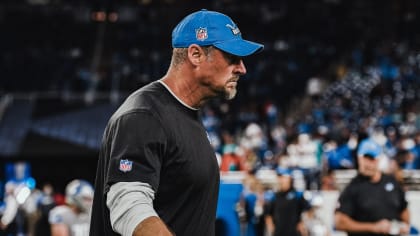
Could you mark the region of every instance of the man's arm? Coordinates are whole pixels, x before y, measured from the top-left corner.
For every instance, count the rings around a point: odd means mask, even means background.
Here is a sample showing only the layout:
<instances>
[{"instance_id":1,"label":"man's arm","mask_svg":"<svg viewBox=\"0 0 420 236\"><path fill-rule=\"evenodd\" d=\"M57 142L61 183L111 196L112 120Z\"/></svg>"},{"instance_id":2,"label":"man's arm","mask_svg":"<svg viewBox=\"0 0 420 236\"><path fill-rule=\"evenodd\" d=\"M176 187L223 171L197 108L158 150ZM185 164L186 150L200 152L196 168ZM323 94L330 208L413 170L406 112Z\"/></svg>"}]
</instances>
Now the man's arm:
<instances>
[{"instance_id":1,"label":"man's arm","mask_svg":"<svg viewBox=\"0 0 420 236\"><path fill-rule=\"evenodd\" d=\"M2 216L0 220L0 228L4 230L5 229L6 229L11 222L15 219L19 206L19 205L16 199L13 195L12 193L11 193L7 195L5 199L5 209Z\"/></svg>"},{"instance_id":2,"label":"man's arm","mask_svg":"<svg viewBox=\"0 0 420 236\"><path fill-rule=\"evenodd\" d=\"M341 212L337 211L335 214L335 226L337 230L339 230L347 232L367 232L383 234L387 234L390 230L391 224L389 220L384 219L373 223L363 222L356 221L347 215Z\"/></svg>"},{"instance_id":3,"label":"man's arm","mask_svg":"<svg viewBox=\"0 0 420 236\"><path fill-rule=\"evenodd\" d=\"M266 215L265 217L265 221L267 229L269 235L273 235L275 226L274 225L273 219L271 215Z\"/></svg>"},{"instance_id":4,"label":"man's arm","mask_svg":"<svg viewBox=\"0 0 420 236\"><path fill-rule=\"evenodd\" d=\"M138 224L135 229L133 233L133 236L173 236L173 235L168 229L164 223L160 218L153 216L148 218L147 218Z\"/></svg>"},{"instance_id":5,"label":"man's arm","mask_svg":"<svg viewBox=\"0 0 420 236\"><path fill-rule=\"evenodd\" d=\"M401 212L400 216L402 221L403 222L407 224L411 223L410 222L410 216L408 208L406 208Z\"/></svg>"},{"instance_id":6,"label":"man's arm","mask_svg":"<svg viewBox=\"0 0 420 236\"><path fill-rule=\"evenodd\" d=\"M298 222L296 228L296 229L300 234L302 236L308 236L308 230L305 225L303 221L302 220Z\"/></svg>"},{"instance_id":7,"label":"man's arm","mask_svg":"<svg viewBox=\"0 0 420 236\"><path fill-rule=\"evenodd\" d=\"M112 185L107 195L107 205L110 211L110 218L112 227L114 231L124 236L135 236L139 235L146 236L163 235L161 236L172 235L165 224L163 222L158 216L153 207L154 192L150 185L146 183L136 182L120 182Z\"/></svg>"},{"instance_id":8,"label":"man's arm","mask_svg":"<svg viewBox=\"0 0 420 236\"><path fill-rule=\"evenodd\" d=\"M400 234L408 234L410 231L410 216L408 208L406 208L400 213L401 220L403 223L400 227Z\"/></svg>"}]
</instances>

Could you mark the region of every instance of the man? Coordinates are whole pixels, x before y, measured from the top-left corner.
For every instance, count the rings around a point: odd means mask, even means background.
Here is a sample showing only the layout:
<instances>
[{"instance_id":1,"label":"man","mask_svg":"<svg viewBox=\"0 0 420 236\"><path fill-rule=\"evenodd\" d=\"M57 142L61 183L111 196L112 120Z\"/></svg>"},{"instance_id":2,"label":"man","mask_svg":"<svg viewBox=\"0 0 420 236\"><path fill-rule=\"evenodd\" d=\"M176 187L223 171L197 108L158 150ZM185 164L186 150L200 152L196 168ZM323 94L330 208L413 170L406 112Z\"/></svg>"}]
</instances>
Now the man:
<instances>
[{"instance_id":1,"label":"man","mask_svg":"<svg viewBox=\"0 0 420 236\"><path fill-rule=\"evenodd\" d=\"M275 236L298 236L305 232L306 232L301 218L302 213L308 209L309 209L309 204L307 200L305 200L302 193L295 190L293 186L293 181L290 170L279 168L277 171L279 186L274 198L270 203L266 205L266 215L265 219L268 233Z\"/></svg>"},{"instance_id":2,"label":"man","mask_svg":"<svg viewBox=\"0 0 420 236\"><path fill-rule=\"evenodd\" d=\"M90 183L84 180L75 179L66 186L65 195L65 199L66 205L55 206L50 212L48 220L51 226L51 236L87 236L89 233L90 213L93 199L93 188Z\"/></svg>"},{"instance_id":3,"label":"man","mask_svg":"<svg viewBox=\"0 0 420 236\"><path fill-rule=\"evenodd\" d=\"M33 215L35 207L33 207L34 199L36 195L34 190L36 181L31 176L31 168L30 163L19 161L18 162L6 164L6 183L4 187L4 209L2 209L0 220L0 235L12 235L27 234L32 228L29 229L29 224L33 218L28 217Z\"/></svg>"},{"instance_id":4,"label":"man","mask_svg":"<svg viewBox=\"0 0 420 236\"><path fill-rule=\"evenodd\" d=\"M335 215L335 225L338 230L346 231L349 236L356 235L360 236L379 235L400 235L408 233L409 229L409 212L407 208L407 202L405 198L405 193L397 181L393 176L383 174L379 169L378 165L381 148L378 144L368 139L361 142L358 151L358 174L343 191L338 200L338 205Z\"/></svg>"},{"instance_id":5,"label":"man","mask_svg":"<svg viewBox=\"0 0 420 236\"><path fill-rule=\"evenodd\" d=\"M263 49L263 45L243 40L238 27L228 16L217 12L201 10L186 17L176 26L172 33L173 54L170 66L166 75L158 81L153 82L130 95L111 118L105 131L98 164L90 236L122 235L211 235L215 235L215 219L219 185L219 170L214 150L209 142L207 133L200 120L198 110L210 98L221 96L231 100L235 95L237 82L240 76L246 73L242 58Z\"/></svg>"}]
</instances>

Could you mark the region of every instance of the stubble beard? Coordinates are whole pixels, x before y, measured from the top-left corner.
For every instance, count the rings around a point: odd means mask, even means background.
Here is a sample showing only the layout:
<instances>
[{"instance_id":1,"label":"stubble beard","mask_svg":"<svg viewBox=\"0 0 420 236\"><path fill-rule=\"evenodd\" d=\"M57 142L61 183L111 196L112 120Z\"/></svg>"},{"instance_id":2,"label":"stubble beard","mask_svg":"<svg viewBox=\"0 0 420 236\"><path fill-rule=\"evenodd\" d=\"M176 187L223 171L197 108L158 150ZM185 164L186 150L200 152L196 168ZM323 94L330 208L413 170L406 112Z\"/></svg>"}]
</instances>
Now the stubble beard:
<instances>
[{"instance_id":1,"label":"stubble beard","mask_svg":"<svg viewBox=\"0 0 420 236\"><path fill-rule=\"evenodd\" d=\"M377 170L378 169L374 169L366 167L362 167L361 174L367 177L373 177L375 174Z\"/></svg>"},{"instance_id":2,"label":"stubble beard","mask_svg":"<svg viewBox=\"0 0 420 236\"><path fill-rule=\"evenodd\" d=\"M227 90L226 88L225 95L225 99L227 100L231 100L235 97L237 93L237 89L235 88L228 88Z\"/></svg>"},{"instance_id":3,"label":"stubble beard","mask_svg":"<svg viewBox=\"0 0 420 236\"><path fill-rule=\"evenodd\" d=\"M237 89L236 85L238 80L238 78L231 78L233 79L229 80L224 89L224 96L226 100L231 100L235 97L237 93ZM235 83L235 85L231 86L229 86L230 81Z\"/></svg>"}]
</instances>

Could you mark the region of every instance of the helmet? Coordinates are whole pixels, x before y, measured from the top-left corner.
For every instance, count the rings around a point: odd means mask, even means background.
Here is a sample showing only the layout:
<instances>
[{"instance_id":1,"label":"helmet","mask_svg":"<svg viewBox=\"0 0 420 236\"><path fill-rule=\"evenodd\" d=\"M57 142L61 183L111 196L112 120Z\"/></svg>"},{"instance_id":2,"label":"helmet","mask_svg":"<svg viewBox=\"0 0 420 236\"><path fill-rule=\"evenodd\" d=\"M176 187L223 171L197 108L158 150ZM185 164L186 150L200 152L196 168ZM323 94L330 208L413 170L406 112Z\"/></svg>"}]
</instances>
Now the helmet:
<instances>
[{"instance_id":1,"label":"helmet","mask_svg":"<svg viewBox=\"0 0 420 236\"><path fill-rule=\"evenodd\" d=\"M66 186L65 194L66 196L66 203L70 205L76 206L80 211L85 212L89 212L91 208L92 204L94 191L92 186L88 181L76 179L72 181Z\"/></svg>"}]
</instances>

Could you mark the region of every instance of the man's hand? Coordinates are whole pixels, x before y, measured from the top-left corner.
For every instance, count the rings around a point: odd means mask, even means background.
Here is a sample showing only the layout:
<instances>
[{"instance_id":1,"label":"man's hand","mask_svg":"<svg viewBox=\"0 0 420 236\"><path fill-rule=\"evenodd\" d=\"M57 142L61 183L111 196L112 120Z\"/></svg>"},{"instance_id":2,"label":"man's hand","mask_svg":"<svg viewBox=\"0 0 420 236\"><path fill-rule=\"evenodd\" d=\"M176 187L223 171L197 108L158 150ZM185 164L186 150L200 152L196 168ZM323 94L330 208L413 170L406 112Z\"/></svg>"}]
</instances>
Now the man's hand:
<instances>
[{"instance_id":1,"label":"man's hand","mask_svg":"<svg viewBox=\"0 0 420 236\"><path fill-rule=\"evenodd\" d=\"M400 230L399 235L405 235L409 234L410 230L410 226L408 224L404 223L400 223Z\"/></svg>"},{"instance_id":2,"label":"man's hand","mask_svg":"<svg viewBox=\"0 0 420 236\"><path fill-rule=\"evenodd\" d=\"M0 230L5 230L7 227L7 225L3 224L0 220Z\"/></svg>"},{"instance_id":3,"label":"man's hand","mask_svg":"<svg viewBox=\"0 0 420 236\"><path fill-rule=\"evenodd\" d=\"M391 227L391 223L390 221L386 219L382 219L382 220L375 222L373 227L373 231L374 233L383 234L388 234L390 231Z\"/></svg>"}]
</instances>

